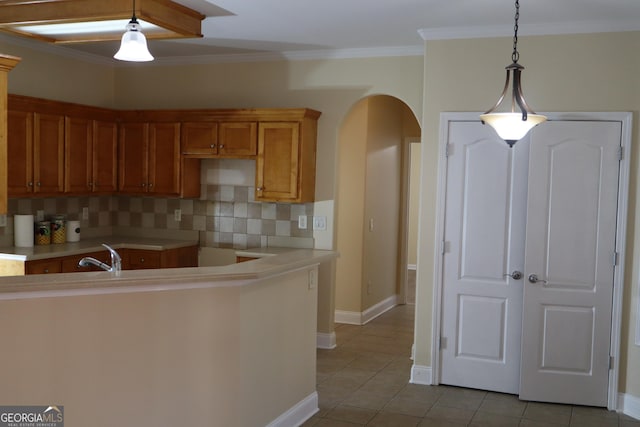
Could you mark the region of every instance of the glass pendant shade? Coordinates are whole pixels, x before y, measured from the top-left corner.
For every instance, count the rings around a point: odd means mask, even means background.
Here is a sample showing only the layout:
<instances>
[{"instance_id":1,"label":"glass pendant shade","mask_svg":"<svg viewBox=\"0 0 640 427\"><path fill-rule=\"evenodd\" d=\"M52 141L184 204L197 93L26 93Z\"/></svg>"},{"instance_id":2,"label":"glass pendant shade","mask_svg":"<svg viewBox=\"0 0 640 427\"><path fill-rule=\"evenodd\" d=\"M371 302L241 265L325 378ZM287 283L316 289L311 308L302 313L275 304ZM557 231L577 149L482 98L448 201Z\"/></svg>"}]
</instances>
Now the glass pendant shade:
<instances>
[{"instance_id":1,"label":"glass pendant shade","mask_svg":"<svg viewBox=\"0 0 640 427\"><path fill-rule=\"evenodd\" d=\"M510 147L525 136L533 127L547 120L545 116L537 114L531 109L525 100L523 95L521 83L523 67L518 63L519 55L517 48L518 36L519 4L519 0L515 0L515 5L516 9L513 44L512 63L506 67L506 81L501 95L494 106L480 116L482 122L488 124L495 130L499 137L506 141ZM510 101L510 112L495 112L507 99ZM520 111L516 112L516 106ZM510 93L510 98L506 95Z\"/></svg>"},{"instance_id":2,"label":"glass pendant shade","mask_svg":"<svg viewBox=\"0 0 640 427\"><path fill-rule=\"evenodd\" d=\"M113 58L124 61L141 62L153 61L154 57L150 53L147 47L146 39L140 30L140 25L134 17L127 25L125 34L122 37L120 49L118 51Z\"/></svg>"},{"instance_id":3,"label":"glass pendant shade","mask_svg":"<svg viewBox=\"0 0 640 427\"><path fill-rule=\"evenodd\" d=\"M510 113L492 113L480 115L480 119L494 128L499 137L507 142L511 147L517 141L523 138L532 128L546 120L546 116L535 114L528 114L524 121L522 113L512 112Z\"/></svg>"}]
</instances>

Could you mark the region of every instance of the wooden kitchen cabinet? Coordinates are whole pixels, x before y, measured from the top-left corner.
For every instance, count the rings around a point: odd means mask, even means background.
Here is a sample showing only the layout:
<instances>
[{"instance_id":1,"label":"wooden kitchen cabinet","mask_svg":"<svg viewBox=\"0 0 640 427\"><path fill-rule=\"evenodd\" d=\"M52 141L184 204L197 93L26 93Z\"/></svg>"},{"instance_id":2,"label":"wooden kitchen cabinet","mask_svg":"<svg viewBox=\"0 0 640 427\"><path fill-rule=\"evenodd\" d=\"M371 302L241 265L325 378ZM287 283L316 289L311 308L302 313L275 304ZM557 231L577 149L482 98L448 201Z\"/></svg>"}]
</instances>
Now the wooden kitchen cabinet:
<instances>
[{"instance_id":1,"label":"wooden kitchen cabinet","mask_svg":"<svg viewBox=\"0 0 640 427\"><path fill-rule=\"evenodd\" d=\"M7 167L8 175L8 183L7 190L9 196L27 196L33 194L33 112L9 110L7 114L8 141L7 148L7 153L8 163Z\"/></svg>"},{"instance_id":2,"label":"wooden kitchen cabinet","mask_svg":"<svg viewBox=\"0 0 640 427\"><path fill-rule=\"evenodd\" d=\"M77 255L63 257L59 260L61 260L61 272L65 273L72 272L101 271L99 267L91 265L84 267L79 266L79 262L82 258L87 257L92 257L96 259L109 265L111 265L111 260L109 252L105 250Z\"/></svg>"},{"instance_id":3,"label":"wooden kitchen cabinet","mask_svg":"<svg viewBox=\"0 0 640 427\"><path fill-rule=\"evenodd\" d=\"M8 145L7 149L8 161L7 169L8 179L8 195L12 197L38 195L44 196L61 194L63 190L64 176L64 116L55 114L45 114L26 111L10 111L8 113Z\"/></svg>"},{"instance_id":4,"label":"wooden kitchen cabinet","mask_svg":"<svg viewBox=\"0 0 640 427\"><path fill-rule=\"evenodd\" d=\"M198 245L189 246L164 250L153 250L122 248L117 250L122 259L122 270L169 268L198 267ZM95 266L79 267L78 262L84 257L93 257L111 266L110 252L104 250L87 253L67 256L25 261L24 266L24 274L42 274L97 271L103 271Z\"/></svg>"},{"instance_id":5,"label":"wooden kitchen cabinet","mask_svg":"<svg viewBox=\"0 0 640 427\"><path fill-rule=\"evenodd\" d=\"M123 268L128 270L166 268L198 267L198 245L184 247L164 250L162 251L138 249L126 249L123 256Z\"/></svg>"},{"instance_id":6,"label":"wooden kitchen cabinet","mask_svg":"<svg viewBox=\"0 0 640 427\"><path fill-rule=\"evenodd\" d=\"M272 201L301 203L314 201L315 194L316 120L305 119L297 122L260 122L258 129L258 154L256 162L256 190L255 199L259 201Z\"/></svg>"},{"instance_id":7,"label":"wooden kitchen cabinet","mask_svg":"<svg viewBox=\"0 0 640 427\"><path fill-rule=\"evenodd\" d=\"M218 124L215 122L183 122L181 125L181 151L183 155L206 158L207 157L215 157L218 153Z\"/></svg>"},{"instance_id":8,"label":"wooden kitchen cabinet","mask_svg":"<svg viewBox=\"0 0 640 427\"><path fill-rule=\"evenodd\" d=\"M220 122L182 122L181 145L182 154L187 157L204 158L255 158L257 151L257 122L229 122L224 121Z\"/></svg>"},{"instance_id":9,"label":"wooden kitchen cabinet","mask_svg":"<svg viewBox=\"0 0 640 427\"><path fill-rule=\"evenodd\" d=\"M111 194L117 190L117 126L115 122L103 121L77 117L65 117L65 182L64 191L68 194L83 194L90 193Z\"/></svg>"},{"instance_id":10,"label":"wooden kitchen cabinet","mask_svg":"<svg viewBox=\"0 0 640 427\"><path fill-rule=\"evenodd\" d=\"M52 258L48 259L35 260L27 261L25 265L25 274L41 274L62 273L62 258Z\"/></svg>"},{"instance_id":11,"label":"wooden kitchen cabinet","mask_svg":"<svg viewBox=\"0 0 640 427\"><path fill-rule=\"evenodd\" d=\"M200 193L200 166L197 159L184 159L180 154L180 123L172 122L142 123L144 122L125 122L120 125L119 140L119 191L124 193L137 194L191 197L198 197Z\"/></svg>"},{"instance_id":12,"label":"wooden kitchen cabinet","mask_svg":"<svg viewBox=\"0 0 640 427\"><path fill-rule=\"evenodd\" d=\"M236 158L251 157L255 157L257 153L257 122L221 122L219 125L219 145L218 154L222 157L232 157Z\"/></svg>"},{"instance_id":13,"label":"wooden kitchen cabinet","mask_svg":"<svg viewBox=\"0 0 640 427\"><path fill-rule=\"evenodd\" d=\"M149 269L154 269L161 268L161 251L134 249L126 249L125 258L123 264L123 268L128 270Z\"/></svg>"},{"instance_id":14,"label":"wooden kitchen cabinet","mask_svg":"<svg viewBox=\"0 0 640 427\"><path fill-rule=\"evenodd\" d=\"M147 193L148 175L148 123L121 123L119 127L119 150L118 167L119 177L118 188L120 192L139 194Z\"/></svg>"}]
</instances>

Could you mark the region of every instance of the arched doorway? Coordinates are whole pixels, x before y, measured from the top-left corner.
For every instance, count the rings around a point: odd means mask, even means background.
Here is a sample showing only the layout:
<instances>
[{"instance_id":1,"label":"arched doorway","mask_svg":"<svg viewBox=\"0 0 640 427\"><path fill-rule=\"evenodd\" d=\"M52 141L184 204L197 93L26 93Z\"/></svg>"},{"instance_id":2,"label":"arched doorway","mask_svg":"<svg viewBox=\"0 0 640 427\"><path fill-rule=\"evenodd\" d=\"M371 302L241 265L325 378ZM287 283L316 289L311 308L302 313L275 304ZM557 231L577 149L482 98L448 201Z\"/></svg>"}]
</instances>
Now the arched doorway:
<instances>
[{"instance_id":1,"label":"arched doorway","mask_svg":"<svg viewBox=\"0 0 640 427\"><path fill-rule=\"evenodd\" d=\"M417 215L409 215L409 182L410 158L407 154L411 142L419 141L421 132L419 124L410 108L402 101L392 96L376 95L359 100L352 108L339 129L338 150L336 213L336 235L337 249L340 255L336 265L336 304L335 319L337 323L363 324L399 303L404 303L407 265L409 217L417 219Z\"/></svg>"}]
</instances>

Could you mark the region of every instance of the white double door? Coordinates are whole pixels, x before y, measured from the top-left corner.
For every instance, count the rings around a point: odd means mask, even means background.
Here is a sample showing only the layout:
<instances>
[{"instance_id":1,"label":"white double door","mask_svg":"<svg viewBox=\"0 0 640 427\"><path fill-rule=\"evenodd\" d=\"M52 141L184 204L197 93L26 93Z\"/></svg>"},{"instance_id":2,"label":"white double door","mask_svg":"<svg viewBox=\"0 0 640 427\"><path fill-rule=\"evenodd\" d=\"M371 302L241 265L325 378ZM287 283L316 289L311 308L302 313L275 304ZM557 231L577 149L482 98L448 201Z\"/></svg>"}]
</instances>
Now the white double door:
<instances>
[{"instance_id":1,"label":"white double door","mask_svg":"<svg viewBox=\"0 0 640 427\"><path fill-rule=\"evenodd\" d=\"M539 126L511 149L497 137L492 129L477 122L450 122L448 129L448 150L446 182L440 356L440 383L517 394L521 399L601 406L607 406L612 302L615 267L616 228L621 130L620 122L594 121L552 121Z\"/></svg>"}]
</instances>

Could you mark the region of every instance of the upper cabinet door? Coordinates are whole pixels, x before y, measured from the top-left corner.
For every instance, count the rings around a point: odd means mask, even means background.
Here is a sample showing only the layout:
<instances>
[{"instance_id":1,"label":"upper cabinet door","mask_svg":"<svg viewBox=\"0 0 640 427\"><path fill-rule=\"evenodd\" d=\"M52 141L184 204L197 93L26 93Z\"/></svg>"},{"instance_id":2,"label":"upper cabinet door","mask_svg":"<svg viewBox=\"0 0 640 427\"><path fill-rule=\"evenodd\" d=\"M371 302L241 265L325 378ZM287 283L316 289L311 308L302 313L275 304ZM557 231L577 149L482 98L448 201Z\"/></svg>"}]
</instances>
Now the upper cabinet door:
<instances>
[{"instance_id":1,"label":"upper cabinet door","mask_svg":"<svg viewBox=\"0 0 640 427\"><path fill-rule=\"evenodd\" d=\"M212 157L218 154L218 124L214 122L183 122L181 125L181 150L184 155L196 157Z\"/></svg>"},{"instance_id":2,"label":"upper cabinet door","mask_svg":"<svg viewBox=\"0 0 640 427\"><path fill-rule=\"evenodd\" d=\"M298 197L299 145L299 122L261 122L259 126L258 141L258 151L256 177L256 200L283 201L296 201Z\"/></svg>"},{"instance_id":3,"label":"upper cabinet door","mask_svg":"<svg viewBox=\"0 0 640 427\"><path fill-rule=\"evenodd\" d=\"M81 194L90 192L92 188L92 121L88 119L71 117L65 117L65 184L64 189L65 193L72 193Z\"/></svg>"},{"instance_id":4,"label":"upper cabinet door","mask_svg":"<svg viewBox=\"0 0 640 427\"><path fill-rule=\"evenodd\" d=\"M148 184L148 123L143 123L136 122L132 123L122 123L120 127L119 136L119 174L118 189L123 192L134 194L146 193Z\"/></svg>"},{"instance_id":5,"label":"upper cabinet door","mask_svg":"<svg viewBox=\"0 0 640 427\"><path fill-rule=\"evenodd\" d=\"M239 157L255 157L257 153L257 122L221 122L219 125L219 141L218 152L220 156Z\"/></svg>"},{"instance_id":6,"label":"upper cabinet door","mask_svg":"<svg viewBox=\"0 0 640 427\"><path fill-rule=\"evenodd\" d=\"M180 195L180 123L153 123L149 125L149 191L155 194L176 195Z\"/></svg>"},{"instance_id":7,"label":"upper cabinet door","mask_svg":"<svg viewBox=\"0 0 640 427\"><path fill-rule=\"evenodd\" d=\"M43 114L35 113L34 118L34 192L43 195L50 195L62 193L64 184L64 116L52 114Z\"/></svg>"},{"instance_id":8,"label":"upper cabinet door","mask_svg":"<svg viewBox=\"0 0 640 427\"><path fill-rule=\"evenodd\" d=\"M94 193L115 193L117 190L117 147L118 141L117 124L114 122L93 120L93 152L92 165L93 173L92 180Z\"/></svg>"},{"instance_id":9,"label":"upper cabinet door","mask_svg":"<svg viewBox=\"0 0 640 427\"><path fill-rule=\"evenodd\" d=\"M7 154L8 162L7 170L8 174L8 193L9 197L26 196L33 194L33 113L29 112L8 110L8 150Z\"/></svg>"}]
</instances>

